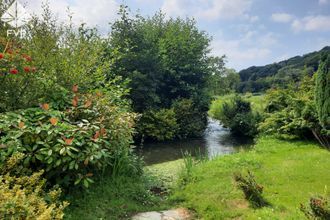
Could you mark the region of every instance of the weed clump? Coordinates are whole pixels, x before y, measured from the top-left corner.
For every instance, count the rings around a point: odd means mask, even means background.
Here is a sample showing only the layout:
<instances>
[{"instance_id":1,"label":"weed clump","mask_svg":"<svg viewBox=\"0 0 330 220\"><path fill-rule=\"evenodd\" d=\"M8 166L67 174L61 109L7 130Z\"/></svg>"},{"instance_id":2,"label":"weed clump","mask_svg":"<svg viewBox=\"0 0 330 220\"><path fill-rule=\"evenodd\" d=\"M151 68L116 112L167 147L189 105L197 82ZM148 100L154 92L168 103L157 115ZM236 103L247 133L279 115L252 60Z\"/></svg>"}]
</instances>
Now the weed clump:
<instances>
[{"instance_id":1,"label":"weed clump","mask_svg":"<svg viewBox=\"0 0 330 220\"><path fill-rule=\"evenodd\" d=\"M252 207L257 208L265 207L270 205L263 197L262 192L263 194L263 186L262 186L256 182L255 178L251 171L248 171L248 173L245 177L243 174L239 173L235 174L234 178L239 188L244 192L245 196L246 199L251 203Z\"/></svg>"},{"instance_id":2,"label":"weed clump","mask_svg":"<svg viewBox=\"0 0 330 220\"><path fill-rule=\"evenodd\" d=\"M325 220L329 220L330 218L330 197L320 196L313 196L315 197L311 197L309 201L308 207L302 204L301 205L301 210L305 215L307 218L312 219Z\"/></svg>"}]
</instances>

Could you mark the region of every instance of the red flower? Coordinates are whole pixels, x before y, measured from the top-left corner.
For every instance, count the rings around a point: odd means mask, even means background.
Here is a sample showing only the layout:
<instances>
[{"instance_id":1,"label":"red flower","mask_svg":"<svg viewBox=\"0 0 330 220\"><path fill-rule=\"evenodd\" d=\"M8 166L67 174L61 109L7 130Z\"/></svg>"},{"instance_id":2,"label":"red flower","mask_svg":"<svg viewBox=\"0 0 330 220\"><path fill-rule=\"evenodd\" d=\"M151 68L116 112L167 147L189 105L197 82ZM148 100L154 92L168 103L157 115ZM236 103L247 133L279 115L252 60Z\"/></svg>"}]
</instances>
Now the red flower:
<instances>
[{"instance_id":1,"label":"red flower","mask_svg":"<svg viewBox=\"0 0 330 220\"><path fill-rule=\"evenodd\" d=\"M18 74L18 70L16 69L10 69L10 73L13 74Z\"/></svg>"},{"instance_id":2,"label":"red flower","mask_svg":"<svg viewBox=\"0 0 330 220\"><path fill-rule=\"evenodd\" d=\"M4 54L0 53L0 59L3 59L4 58Z\"/></svg>"},{"instance_id":3,"label":"red flower","mask_svg":"<svg viewBox=\"0 0 330 220\"><path fill-rule=\"evenodd\" d=\"M27 74L28 73L31 71L30 67L26 66L25 68L24 66L24 70Z\"/></svg>"},{"instance_id":4,"label":"red flower","mask_svg":"<svg viewBox=\"0 0 330 220\"><path fill-rule=\"evenodd\" d=\"M32 60L33 59L29 56L25 56L26 61L31 62Z\"/></svg>"}]
</instances>

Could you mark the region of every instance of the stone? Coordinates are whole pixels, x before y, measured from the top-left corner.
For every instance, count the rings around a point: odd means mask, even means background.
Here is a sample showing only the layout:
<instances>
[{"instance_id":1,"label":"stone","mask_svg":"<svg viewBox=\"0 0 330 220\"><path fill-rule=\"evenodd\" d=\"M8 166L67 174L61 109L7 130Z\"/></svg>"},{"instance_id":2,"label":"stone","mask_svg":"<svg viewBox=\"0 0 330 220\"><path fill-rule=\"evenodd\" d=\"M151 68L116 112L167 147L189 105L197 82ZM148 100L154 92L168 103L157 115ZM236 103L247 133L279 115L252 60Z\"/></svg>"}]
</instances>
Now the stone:
<instances>
[{"instance_id":1,"label":"stone","mask_svg":"<svg viewBox=\"0 0 330 220\"><path fill-rule=\"evenodd\" d=\"M133 216L132 220L187 220L191 219L191 216L188 210L183 208L179 208L177 209L162 211L158 211L150 212L140 213L134 216Z\"/></svg>"}]
</instances>

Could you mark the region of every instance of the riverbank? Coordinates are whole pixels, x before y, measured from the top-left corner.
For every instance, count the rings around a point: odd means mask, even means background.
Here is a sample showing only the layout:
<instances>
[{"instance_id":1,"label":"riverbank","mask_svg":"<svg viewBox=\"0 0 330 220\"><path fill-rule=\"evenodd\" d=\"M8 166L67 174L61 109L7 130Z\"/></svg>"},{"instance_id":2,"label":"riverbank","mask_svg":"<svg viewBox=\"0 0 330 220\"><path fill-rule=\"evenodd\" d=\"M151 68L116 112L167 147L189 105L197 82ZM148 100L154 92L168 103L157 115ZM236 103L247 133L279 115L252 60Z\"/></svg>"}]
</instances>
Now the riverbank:
<instances>
[{"instance_id":1,"label":"riverbank","mask_svg":"<svg viewBox=\"0 0 330 220\"><path fill-rule=\"evenodd\" d=\"M205 219L258 219L259 217L263 219L304 219L304 215L299 209L301 203L305 204L309 201L310 197L316 194L324 194L325 187L330 184L330 176L329 172L330 162L330 152L324 149L319 148L317 144L310 142L295 141L289 142L267 137L262 137L258 141L253 150L230 155L223 156L194 167L191 176L191 181L187 183L184 187L177 189L172 197L173 200L178 201L184 206L195 211L200 218ZM234 173L245 171L251 170L255 176L257 182L264 187L264 196L266 200L270 202L271 206L265 208L253 209L246 200L242 191L237 187L233 178Z\"/></svg>"},{"instance_id":2,"label":"riverbank","mask_svg":"<svg viewBox=\"0 0 330 220\"><path fill-rule=\"evenodd\" d=\"M123 177L115 180L109 178L95 184L88 192L72 195L71 199L73 203L66 212L66 219L128 219L133 215L140 212L164 210L179 207L189 208L199 219L256 219L260 217L264 219L304 219L304 215L299 209L301 203L306 204L311 196L318 194L322 195L327 184L329 188L330 178L329 170L330 164L330 152L321 148L313 142L293 141L283 141L268 137L261 137L252 150L221 156L212 160L201 163L193 167L191 176L184 186L177 184L184 165L183 159L153 165L145 167L145 176L138 178ZM264 187L264 197L272 206L259 209L253 209L246 200L242 191L238 189L233 178L234 173L248 171L252 171L258 184Z\"/></svg>"}]
</instances>

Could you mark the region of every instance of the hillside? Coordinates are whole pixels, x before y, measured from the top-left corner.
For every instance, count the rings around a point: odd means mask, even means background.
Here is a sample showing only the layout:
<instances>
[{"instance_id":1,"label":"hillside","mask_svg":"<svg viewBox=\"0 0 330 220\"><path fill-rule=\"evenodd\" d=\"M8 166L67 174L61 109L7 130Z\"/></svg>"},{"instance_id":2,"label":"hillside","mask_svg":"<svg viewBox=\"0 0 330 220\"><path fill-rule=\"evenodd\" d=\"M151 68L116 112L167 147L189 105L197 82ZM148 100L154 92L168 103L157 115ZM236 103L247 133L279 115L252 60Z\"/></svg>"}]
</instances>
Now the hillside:
<instances>
[{"instance_id":1,"label":"hillside","mask_svg":"<svg viewBox=\"0 0 330 220\"><path fill-rule=\"evenodd\" d=\"M296 56L286 60L280 62L267 65L263 66L253 66L246 69L240 71L239 73L241 80L241 82L238 87L238 92L259 92L264 91L270 88L277 87L283 87L287 85L292 82L298 82L302 78L304 74L313 74L317 70L320 58L324 54L330 54L330 46L325 46L322 50L315 52L309 53L302 56Z\"/></svg>"}]
</instances>

